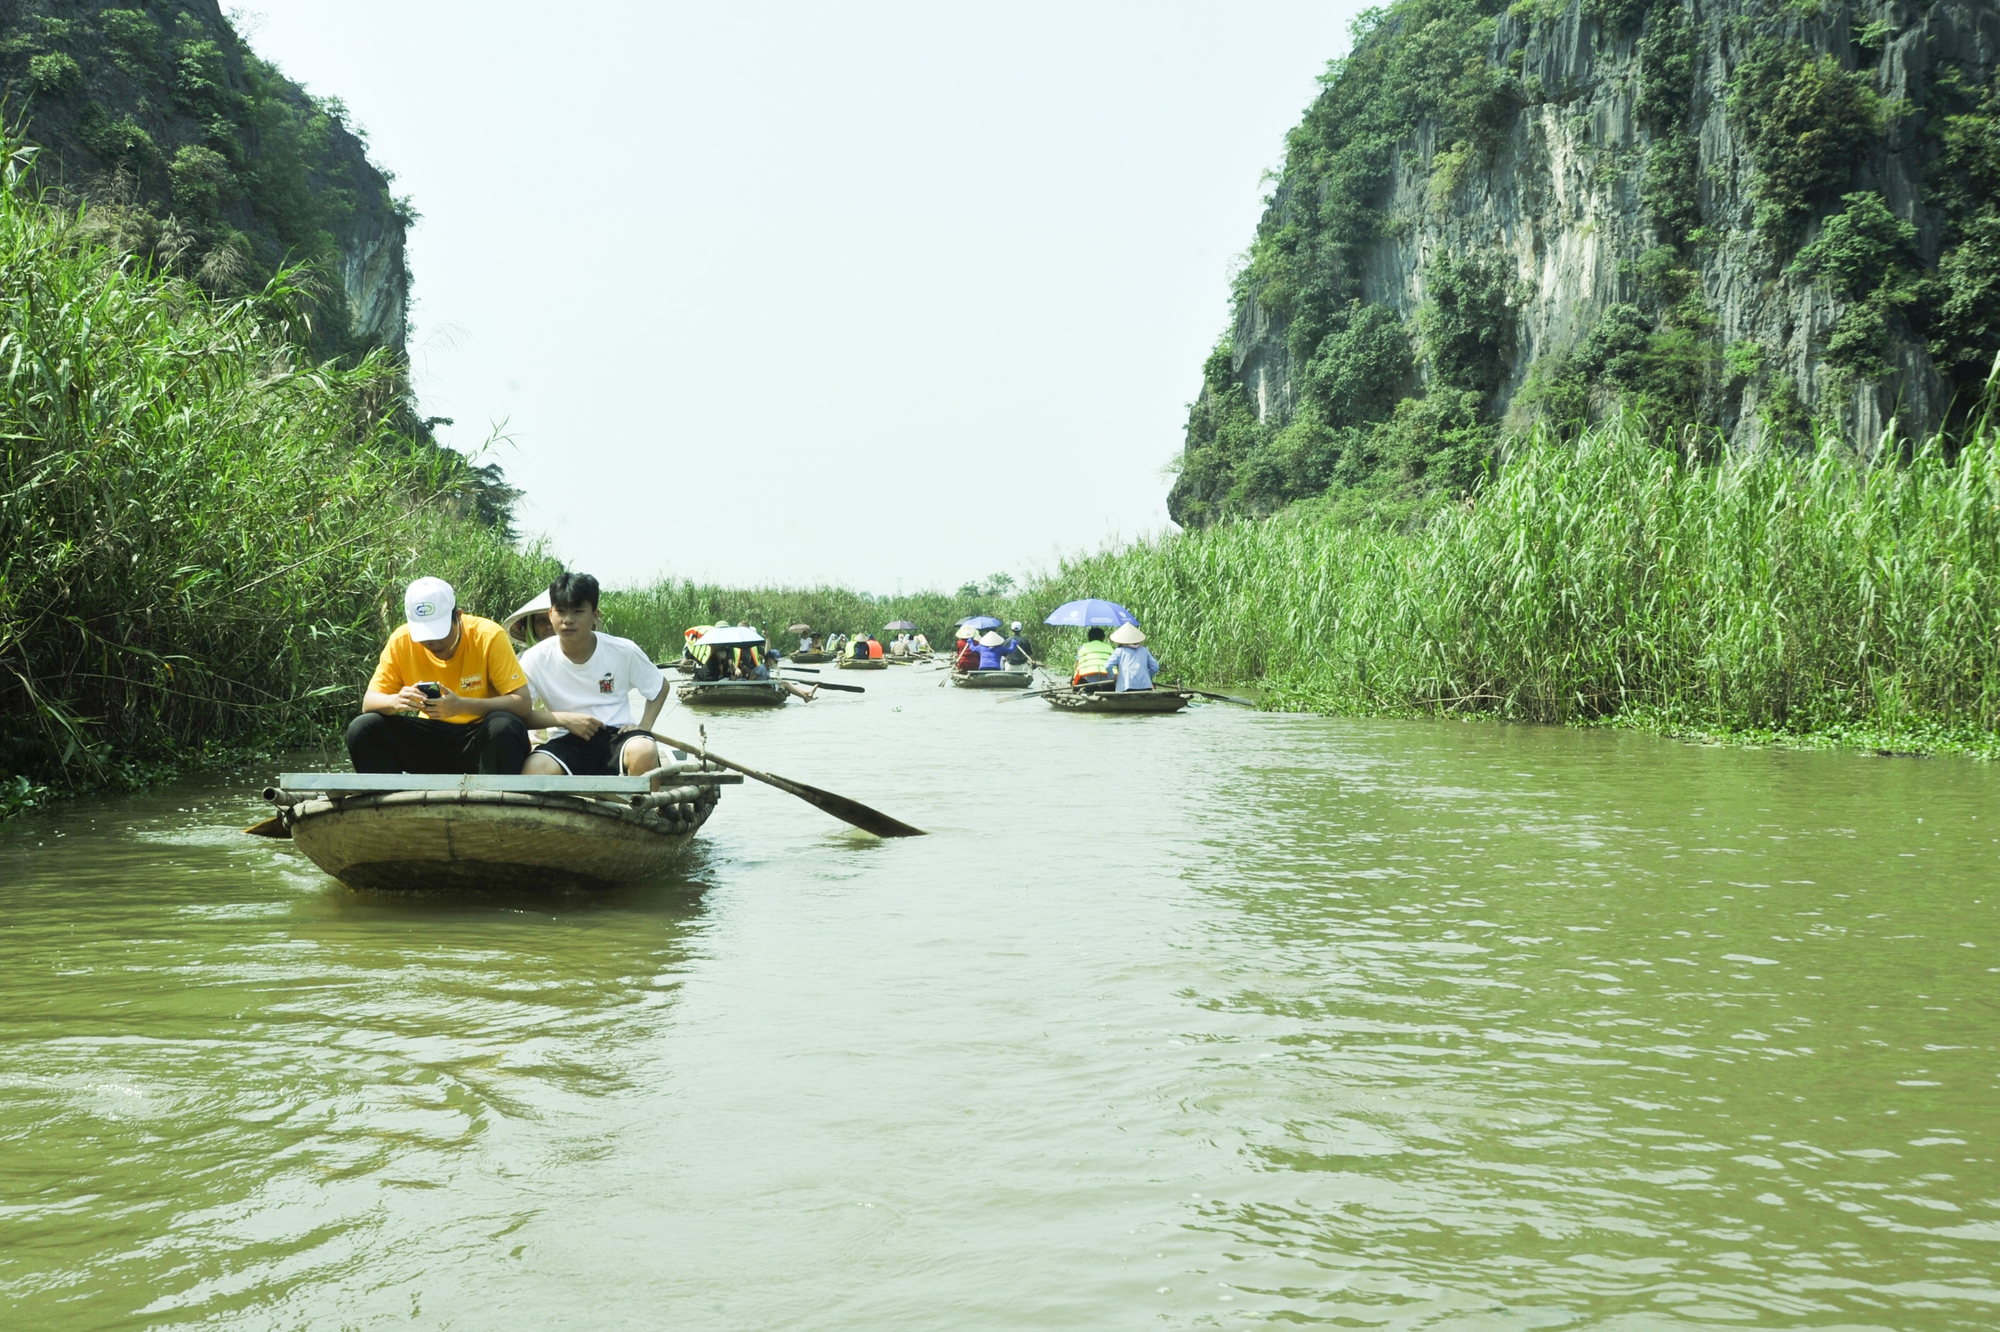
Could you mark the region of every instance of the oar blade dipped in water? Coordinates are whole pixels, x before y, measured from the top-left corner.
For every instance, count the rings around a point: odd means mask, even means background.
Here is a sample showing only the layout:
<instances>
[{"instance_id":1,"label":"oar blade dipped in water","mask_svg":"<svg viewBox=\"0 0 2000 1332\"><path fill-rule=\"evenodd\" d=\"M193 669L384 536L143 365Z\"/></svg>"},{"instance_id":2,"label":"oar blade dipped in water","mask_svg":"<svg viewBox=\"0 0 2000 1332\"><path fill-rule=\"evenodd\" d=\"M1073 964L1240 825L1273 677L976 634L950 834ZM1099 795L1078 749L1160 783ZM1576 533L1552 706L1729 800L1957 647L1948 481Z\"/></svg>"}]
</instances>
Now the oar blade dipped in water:
<instances>
[{"instance_id":1,"label":"oar blade dipped in water","mask_svg":"<svg viewBox=\"0 0 2000 1332\"><path fill-rule=\"evenodd\" d=\"M925 836L925 832L852 799L809 785L747 767L723 758L702 746L674 739L656 732L648 732L657 740L684 751L698 754L702 758L803 799L835 817L882 838Z\"/></svg>"}]
</instances>

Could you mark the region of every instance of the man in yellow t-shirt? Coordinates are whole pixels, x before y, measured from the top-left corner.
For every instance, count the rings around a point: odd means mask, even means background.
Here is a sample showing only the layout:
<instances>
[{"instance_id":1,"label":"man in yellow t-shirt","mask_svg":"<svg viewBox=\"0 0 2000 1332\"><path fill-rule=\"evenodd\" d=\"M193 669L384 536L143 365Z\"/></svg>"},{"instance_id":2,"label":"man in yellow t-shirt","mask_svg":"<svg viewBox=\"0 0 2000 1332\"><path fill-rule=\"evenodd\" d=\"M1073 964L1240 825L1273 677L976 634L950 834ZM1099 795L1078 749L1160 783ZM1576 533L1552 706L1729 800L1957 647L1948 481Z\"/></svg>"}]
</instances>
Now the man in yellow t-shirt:
<instances>
[{"instance_id":1,"label":"man in yellow t-shirt","mask_svg":"<svg viewBox=\"0 0 2000 1332\"><path fill-rule=\"evenodd\" d=\"M356 772L520 774L530 751L527 721L530 711L528 681L503 628L489 619L461 614L451 585L435 577L418 578L406 591L406 623L391 635L363 698L363 712L347 727L346 742Z\"/></svg>"}]
</instances>

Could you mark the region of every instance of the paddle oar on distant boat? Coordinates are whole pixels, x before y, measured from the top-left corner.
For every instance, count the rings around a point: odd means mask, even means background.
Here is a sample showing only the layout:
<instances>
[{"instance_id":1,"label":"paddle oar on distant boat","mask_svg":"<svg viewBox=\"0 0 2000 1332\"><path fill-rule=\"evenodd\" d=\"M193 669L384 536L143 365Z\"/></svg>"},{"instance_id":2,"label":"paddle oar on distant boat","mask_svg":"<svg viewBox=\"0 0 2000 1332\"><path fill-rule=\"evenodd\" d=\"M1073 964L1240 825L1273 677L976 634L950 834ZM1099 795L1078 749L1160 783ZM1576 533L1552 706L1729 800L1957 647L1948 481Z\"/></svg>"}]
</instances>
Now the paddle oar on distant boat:
<instances>
[{"instance_id":1,"label":"paddle oar on distant boat","mask_svg":"<svg viewBox=\"0 0 2000 1332\"><path fill-rule=\"evenodd\" d=\"M1018 694L1002 701L1013 701L1026 698L1038 698L1074 690L1084 693L1113 692L1113 685L1108 682L1092 682L1081 686L1064 683L1051 688ZM1258 706L1254 701L1232 696L1200 690L1162 681L1160 689L1254 708Z\"/></svg>"},{"instance_id":2,"label":"paddle oar on distant boat","mask_svg":"<svg viewBox=\"0 0 2000 1332\"><path fill-rule=\"evenodd\" d=\"M835 817L880 837L886 838L926 835L924 831L902 822L858 802L828 791L744 766L718 756L701 745L690 744L655 732L647 732L655 739L685 752L695 753L701 758L801 798Z\"/></svg>"},{"instance_id":3,"label":"paddle oar on distant boat","mask_svg":"<svg viewBox=\"0 0 2000 1332\"><path fill-rule=\"evenodd\" d=\"M1256 702L1238 697L1204 691L1176 684L1169 683L1166 687L1200 697L1255 708L1259 706Z\"/></svg>"},{"instance_id":4,"label":"paddle oar on distant boat","mask_svg":"<svg viewBox=\"0 0 2000 1332\"><path fill-rule=\"evenodd\" d=\"M1081 692L1101 692L1103 688L1094 689L1089 686L1077 686L1066 682L1049 688L1018 693L1000 701L1017 701L1023 699L1039 698L1054 694L1077 690Z\"/></svg>"},{"instance_id":5,"label":"paddle oar on distant boat","mask_svg":"<svg viewBox=\"0 0 2000 1332\"><path fill-rule=\"evenodd\" d=\"M866 692L865 687L839 684L831 682L818 681L806 682L818 689L861 693ZM782 679L789 677L776 677Z\"/></svg>"}]
</instances>

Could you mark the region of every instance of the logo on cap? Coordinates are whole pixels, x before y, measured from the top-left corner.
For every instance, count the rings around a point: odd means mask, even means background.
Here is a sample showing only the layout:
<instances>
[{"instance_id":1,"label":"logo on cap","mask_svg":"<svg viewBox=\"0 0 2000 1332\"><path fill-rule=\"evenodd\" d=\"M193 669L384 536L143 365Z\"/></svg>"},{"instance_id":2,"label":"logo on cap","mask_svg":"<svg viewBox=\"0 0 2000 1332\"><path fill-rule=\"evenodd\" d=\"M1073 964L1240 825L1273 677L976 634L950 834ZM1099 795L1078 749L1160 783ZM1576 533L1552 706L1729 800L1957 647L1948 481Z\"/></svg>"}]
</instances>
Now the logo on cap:
<instances>
[{"instance_id":1,"label":"logo on cap","mask_svg":"<svg viewBox=\"0 0 2000 1332\"><path fill-rule=\"evenodd\" d=\"M427 602L418 603L413 609L412 616L420 618L426 618L436 614L436 609L433 603Z\"/></svg>"}]
</instances>

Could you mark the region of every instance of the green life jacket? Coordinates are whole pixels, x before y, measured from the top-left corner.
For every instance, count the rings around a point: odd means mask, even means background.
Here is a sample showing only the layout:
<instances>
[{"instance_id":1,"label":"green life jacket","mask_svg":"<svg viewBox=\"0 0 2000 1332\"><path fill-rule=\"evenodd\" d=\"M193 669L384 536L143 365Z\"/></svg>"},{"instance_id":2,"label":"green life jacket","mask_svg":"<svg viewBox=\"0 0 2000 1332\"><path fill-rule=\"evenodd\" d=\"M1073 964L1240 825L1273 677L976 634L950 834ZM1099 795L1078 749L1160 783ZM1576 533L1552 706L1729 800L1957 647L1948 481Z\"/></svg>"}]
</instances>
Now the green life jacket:
<instances>
[{"instance_id":1,"label":"green life jacket","mask_svg":"<svg viewBox=\"0 0 2000 1332\"><path fill-rule=\"evenodd\" d=\"M1076 675L1106 673L1114 648L1108 641L1091 640L1086 642L1078 649L1076 663Z\"/></svg>"}]
</instances>

